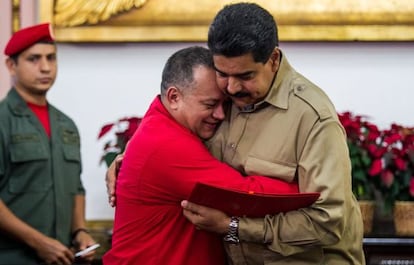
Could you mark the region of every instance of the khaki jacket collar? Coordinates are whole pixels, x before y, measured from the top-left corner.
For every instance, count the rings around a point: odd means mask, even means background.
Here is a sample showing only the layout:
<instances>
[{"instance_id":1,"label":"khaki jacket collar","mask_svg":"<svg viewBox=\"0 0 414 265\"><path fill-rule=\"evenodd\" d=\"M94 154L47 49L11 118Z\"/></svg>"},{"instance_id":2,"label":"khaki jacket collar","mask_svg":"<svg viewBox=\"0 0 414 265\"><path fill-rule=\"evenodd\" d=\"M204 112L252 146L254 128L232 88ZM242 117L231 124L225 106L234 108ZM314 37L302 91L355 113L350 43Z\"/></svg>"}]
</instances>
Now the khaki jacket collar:
<instances>
[{"instance_id":1,"label":"khaki jacket collar","mask_svg":"<svg viewBox=\"0 0 414 265\"><path fill-rule=\"evenodd\" d=\"M291 66L281 51L281 60L279 68L276 74L276 77L264 101L271 105L272 105L278 108L284 109L288 109L288 99L292 89L292 86L283 85L285 80L291 80L291 78L286 78L293 75L295 71Z\"/></svg>"}]
</instances>

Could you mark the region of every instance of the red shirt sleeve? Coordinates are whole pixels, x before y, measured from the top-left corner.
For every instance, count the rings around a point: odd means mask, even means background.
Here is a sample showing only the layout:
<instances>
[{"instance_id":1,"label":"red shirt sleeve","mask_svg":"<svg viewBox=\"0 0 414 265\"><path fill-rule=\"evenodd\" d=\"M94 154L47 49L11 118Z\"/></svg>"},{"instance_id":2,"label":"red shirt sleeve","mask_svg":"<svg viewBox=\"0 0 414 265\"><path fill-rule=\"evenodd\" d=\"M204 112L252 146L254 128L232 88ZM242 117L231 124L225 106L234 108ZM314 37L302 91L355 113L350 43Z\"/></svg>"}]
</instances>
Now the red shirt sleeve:
<instances>
[{"instance_id":1,"label":"red shirt sleeve","mask_svg":"<svg viewBox=\"0 0 414 265\"><path fill-rule=\"evenodd\" d=\"M173 138L169 141L162 141L157 149L152 146L153 153L146 153L145 162L142 159L142 143L140 148L134 148L134 142L129 143L128 152L123 163L127 164L135 164L134 168L142 168L134 172L138 175L137 188L144 198L150 198L164 202L170 200L172 203L184 199L188 198L196 182L200 182L210 184L221 187L226 187L244 191L250 191L272 193L294 193L298 192L298 187L296 183L288 183L281 180L259 176L243 176L236 170L214 158L200 140L195 137ZM133 157L138 158L134 163ZM148 144L155 144L150 140ZM133 170L129 173L133 174Z\"/></svg>"}]
</instances>

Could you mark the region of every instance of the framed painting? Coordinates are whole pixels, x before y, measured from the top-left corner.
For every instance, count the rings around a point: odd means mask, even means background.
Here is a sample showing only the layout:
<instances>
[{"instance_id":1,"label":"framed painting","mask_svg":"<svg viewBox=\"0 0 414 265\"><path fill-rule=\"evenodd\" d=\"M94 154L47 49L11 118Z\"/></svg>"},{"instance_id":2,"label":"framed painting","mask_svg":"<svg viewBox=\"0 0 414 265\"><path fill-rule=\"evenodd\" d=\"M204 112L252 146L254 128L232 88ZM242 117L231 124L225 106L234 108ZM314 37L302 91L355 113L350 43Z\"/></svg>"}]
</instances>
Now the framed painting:
<instances>
[{"instance_id":1,"label":"framed painting","mask_svg":"<svg viewBox=\"0 0 414 265\"><path fill-rule=\"evenodd\" d=\"M51 22L54 26L57 40L63 42L206 42L208 27L214 16L224 5L235 2L228 0L89 0L39 0L40 18L41 22ZM279 36L281 41L414 41L414 1L410 0L299 0L253 0L271 12L275 18L279 28Z\"/></svg>"}]
</instances>

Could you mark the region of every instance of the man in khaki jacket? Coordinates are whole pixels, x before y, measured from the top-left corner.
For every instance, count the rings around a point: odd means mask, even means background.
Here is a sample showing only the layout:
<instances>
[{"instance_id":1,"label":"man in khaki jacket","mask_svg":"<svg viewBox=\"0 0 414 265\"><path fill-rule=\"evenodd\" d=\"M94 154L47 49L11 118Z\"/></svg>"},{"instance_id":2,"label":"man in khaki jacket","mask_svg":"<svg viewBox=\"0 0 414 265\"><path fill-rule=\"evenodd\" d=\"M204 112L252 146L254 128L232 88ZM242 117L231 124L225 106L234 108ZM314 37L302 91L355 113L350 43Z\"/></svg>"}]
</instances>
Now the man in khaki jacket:
<instances>
[{"instance_id":1,"label":"man in khaki jacket","mask_svg":"<svg viewBox=\"0 0 414 265\"><path fill-rule=\"evenodd\" d=\"M301 192L320 192L320 197L316 203L310 207L282 214L268 215L263 218L255 219L239 217L230 217L220 211L183 201L184 215L199 228L225 235L226 247L230 264L365 264L362 244L363 232L362 219L358 205L351 188L351 169L345 133L338 119L335 108L323 91L293 69L278 46L277 28L272 15L256 4L242 3L225 6L217 15L209 28L208 45L213 52L218 84L221 89L231 97L233 103L225 120L210 143L210 150L216 157L229 164L244 174L258 174L293 182L297 181Z\"/></svg>"}]
</instances>

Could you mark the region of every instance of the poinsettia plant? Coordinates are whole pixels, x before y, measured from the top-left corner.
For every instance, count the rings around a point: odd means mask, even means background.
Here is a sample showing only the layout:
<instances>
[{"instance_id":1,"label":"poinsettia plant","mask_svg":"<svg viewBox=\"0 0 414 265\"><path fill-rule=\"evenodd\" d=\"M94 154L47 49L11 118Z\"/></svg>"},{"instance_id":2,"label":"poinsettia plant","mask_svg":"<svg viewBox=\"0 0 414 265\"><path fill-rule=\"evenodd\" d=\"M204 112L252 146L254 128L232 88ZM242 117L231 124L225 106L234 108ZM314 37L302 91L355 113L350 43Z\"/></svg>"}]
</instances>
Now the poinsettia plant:
<instances>
[{"instance_id":1,"label":"poinsettia plant","mask_svg":"<svg viewBox=\"0 0 414 265\"><path fill-rule=\"evenodd\" d=\"M390 128L382 131L376 141L368 146L368 151L372 159L372 164L369 173L375 182L377 188L383 197L386 211L391 211L395 201L414 201L414 128L404 127L397 124L392 124Z\"/></svg>"},{"instance_id":2,"label":"poinsettia plant","mask_svg":"<svg viewBox=\"0 0 414 265\"><path fill-rule=\"evenodd\" d=\"M350 112L338 113L341 122L347 133L347 139L352 166L353 192L358 199L373 199L378 193L384 203L383 208L386 212L391 212L394 202L398 200L405 201L414 201L414 128L406 127L393 123L389 129L379 130L377 126L369 121L367 117L359 115L354 115Z\"/></svg>"},{"instance_id":3,"label":"poinsettia plant","mask_svg":"<svg viewBox=\"0 0 414 265\"><path fill-rule=\"evenodd\" d=\"M355 115L350 112L346 112L337 114L347 134L347 141L352 169L352 188L354 194L358 200L375 200L375 187L370 175L369 172L371 166L372 160L367 148L377 138L380 133L378 127L369 121L369 119L365 116Z\"/></svg>"},{"instance_id":4,"label":"poinsettia plant","mask_svg":"<svg viewBox=\"0 0 414 265\"><path fill-rule=\"evenodd\" d=\"M101 163L105 162L108 167L119 153L123 153L125 149L127 143L131 138L136 130L139 126L141 122L142 118L138 117L126 117L120 119L115 122L109 123L104 125L101 129L98 135L98 139L102 138L109 133L113 133L115 137L108 140L104 145L104 150L103 154L101 158Z\"/></svg>"}]
</instances>

